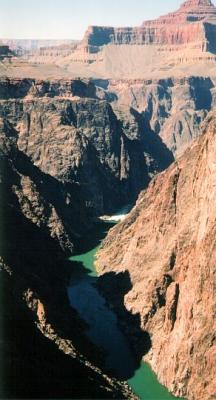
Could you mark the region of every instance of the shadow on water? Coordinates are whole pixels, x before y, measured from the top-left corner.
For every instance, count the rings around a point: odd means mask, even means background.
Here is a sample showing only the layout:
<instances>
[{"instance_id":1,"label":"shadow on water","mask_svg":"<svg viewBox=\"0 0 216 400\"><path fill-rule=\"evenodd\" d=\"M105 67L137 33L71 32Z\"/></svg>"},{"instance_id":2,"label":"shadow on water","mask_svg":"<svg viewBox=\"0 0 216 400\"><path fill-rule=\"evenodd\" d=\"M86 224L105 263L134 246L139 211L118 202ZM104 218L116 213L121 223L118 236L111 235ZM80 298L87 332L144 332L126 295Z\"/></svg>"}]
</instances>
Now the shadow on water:
<instances>
[{"instance_id":1,"label":"shadow on water","mask_svg":"<svg viewBox=\"0 0 216 400\"><path fill-rule=\"evenodd\" d=\"M94 265L94 258L101 242L106 236L110 228L113 228L114 223L101 222L95 225L95 229L88 234L83 239L75 256L71 257L71 278L69 287L67 288L68 296L71 306L75 309L86 324L86 335L97 347L101 349L104 355L101 366L104 371L109 375L120 380L127 381L140 400L182 400L172 396L165 387L159 383L156 376L149 366L142 361L143 356L148 353L151 347L151 340L149 334L141 330L141 319L139 314L132 315L124 306L124 296L133 288L128 270L118 274L111 272L98 277Z\"/></svg>"},{"instance_id":2,"label":"shadow on water","mask_svg":"<svg viewBox=\"0 0 216 400\"><path fill-rule=\"evenodd\" d=\"M103 239L107 236L108 232L111 228L115 226L115 222L109 221L111 222L105 222L101 220L100 222L100 220L96 223L95 224L95 228L92 230L86 233L85 238L84 237L82 241L81 239L77 245L76 251L76 255L82 255L91 251L94 251L99 246Z\"/></svg>"},{"instance_id":3,"label":"shadow on water","mask_svg":"<svg viewBox=\"0 0 216 400\"><path fill-rule=\"evenodd\" d=\"M143 356L147 354L151 347L151 340L149 334L141 329L141 321L140 314L132 314L125 308L124 299L126 295L133 287L131 281L129 272L125 271L118 274L112 272L105 274L98 278L98 288L100 292L106 300L106 301L115 313L118 319L120 328L128 339L132 347L132 350L136 360L136 364L139 366Z\"/></svg>"},{"instance_id":4,"label":"shadow on water","mask_svg":"<svg viewBox=\"0 0 216 400\"><path fill-rule=\"evenodd\" d=\"M103 366L107 373L117 378L125 381L133 377L136 371L140 366L143 356L148 352L151 347L151 341L148 333L141 330L140 315L132 315L124 308L124 297L132 288L129 272L119 273L121 274L110 273L104 274L103 277L98 278L94 267L94 258L101 241L105 238L109 229L115 224L101 222L96 225L96 229L88 234L79 247L76 255L70 258L72 264L70 285L68 288L68 296L72 307L76 309L82 319L87 323L88 327L85 334L91 339L93 343L103 350L105 354L105 362ZM132 345L128 339L130 333L135 339Z\"/></svg>"}]
</instances>

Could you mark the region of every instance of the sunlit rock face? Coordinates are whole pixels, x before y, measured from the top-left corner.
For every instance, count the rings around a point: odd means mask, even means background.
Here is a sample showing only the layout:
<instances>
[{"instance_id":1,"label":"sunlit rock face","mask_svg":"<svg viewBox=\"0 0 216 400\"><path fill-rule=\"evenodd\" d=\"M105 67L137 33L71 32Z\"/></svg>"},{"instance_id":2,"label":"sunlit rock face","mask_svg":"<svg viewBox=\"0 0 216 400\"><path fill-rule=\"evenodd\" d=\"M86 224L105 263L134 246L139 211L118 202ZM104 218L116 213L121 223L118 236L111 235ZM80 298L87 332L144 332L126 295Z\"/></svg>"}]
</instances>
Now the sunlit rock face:
<instances>
[{"instance_id":1,"label":"sunlit rock face","mask_svg":"<svg viewBox=\"0 0 216 400\"><path fill-rule=\"evenodd\" d=\"M161 382L167 386L174 394L193 400L213 399L215 395L215 326L214 321L215 305L215 259L216 255L215 228L216 190L215 186L216 172L215 154L216 146L216 117L214 113L207 119L203 134L183 156L166 171L156 177L146 191L142 192L135 207L124 221L110 231L98 255L97 268L101 275L111 271L117 273L128 271L133 287L124 299L124 303L129 311L135 315L141 315L141 324L143 331L149 332L152 342L152 348L147 357ZM116 307L118 293L107 287Z\"/></svg>"}]
</instances>

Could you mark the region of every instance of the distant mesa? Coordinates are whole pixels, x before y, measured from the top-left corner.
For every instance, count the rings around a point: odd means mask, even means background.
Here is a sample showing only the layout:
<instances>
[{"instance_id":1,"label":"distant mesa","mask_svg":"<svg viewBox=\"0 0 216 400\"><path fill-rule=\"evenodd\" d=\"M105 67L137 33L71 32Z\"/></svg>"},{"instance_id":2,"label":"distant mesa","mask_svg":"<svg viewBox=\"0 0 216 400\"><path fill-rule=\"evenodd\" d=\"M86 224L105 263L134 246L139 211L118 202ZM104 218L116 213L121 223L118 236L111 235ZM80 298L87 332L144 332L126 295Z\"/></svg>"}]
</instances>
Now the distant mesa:
<instances>
[{"instance_id":1,"label":"distant mesa","mask_svg":"<svg viewBox=\"0 0 216 400\"><path fill-rule=\"evenodd\" d=\"M35 65L40 65L40 76L52 76L52 66L57 66L59 75L74 77L78 76L90 78L115 79L141 79L164 78L186 76L206 76L206 70L208 75L215 78L216 46L216 8L210 0L188 0L182 4L177 11L171 12L154 20L144 21L139 27L122 27L90 26L86 31L83 39L78 42L71 41L62 43L58 42L51 44L46 42L40 45L33 43L30 52L25 55L29 62ZM46 65L43 72L42 65ZM32 76L37 72L33 71ZM16 68L16 73L20 72Z\"/></svg>"},{"instance_id":2,"label":"distant mesa","mask_svg":"<svg viewBox=\"0 0 216 400\"><path fill-rule=\"evenodd\" d=\"M177 45L186 44L192 42L199 43L199 46L204 50L210 51L215 48L216 30L216 8L210 0L188 0L176 12L170 13L157 19L143 22L142 26L133 28L131 27L121 28L93 26L89 27L82 42L82 46L88 47L91 52L97 50L93 47L98 47L110 44L122 45L122 44L145 45Z\"/></svg>"}]
</instances>

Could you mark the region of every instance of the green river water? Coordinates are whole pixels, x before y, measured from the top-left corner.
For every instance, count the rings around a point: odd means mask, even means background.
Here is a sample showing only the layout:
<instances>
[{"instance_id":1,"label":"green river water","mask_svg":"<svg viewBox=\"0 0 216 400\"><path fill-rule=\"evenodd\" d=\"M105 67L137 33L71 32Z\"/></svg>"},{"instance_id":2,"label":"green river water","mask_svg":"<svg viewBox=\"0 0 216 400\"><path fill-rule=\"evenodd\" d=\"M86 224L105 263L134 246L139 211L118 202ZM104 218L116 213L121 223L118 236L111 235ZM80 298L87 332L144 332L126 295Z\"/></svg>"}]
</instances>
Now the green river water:
<instances>
[{"instance_id":1,"label":"green river water","mask_svg":"<svg viewBox=\"0 0 216 400\"><path fill-rule=\"evenodd\" d=\"M115 317L111 315L110 311L105 309L105 305L101 296L97 294L91 284L97 280L97 273L94 266L94 261L96 253L100 246L100 242L105 236L111 225L110 223L98 224L98 230L94 231L86 240L88 245L79 250L79 254L70 258L71 261L78 265L82 265L83 270L85 270L85 276L78 275L75 281L71 280L71 285L68 289L68 294L71 305L77 309L81 316L91 325L92 321L92 315L99 315L103 313L102 317L99 317L99 321L94 322L95 326L89 330L89 337L97 344L103 346L109 353L109 345L103 341L110 326L114 321L115 326L112 332L118 342L116 349L110 338L108 339L114 349L115 357L113 354L110 358L110 363L117 364L119 362L127 364L127 356L129 359L131 355L125 351L125 341L121 350L120 342L125 340L120 332L118 340L117 324ZM137 396L142 400L169 400L173 399L180 400L169 393L167 389L159 383L156 376L148 364L141 361L138 369L133 371L132 375L128 380L129 385Z\"/></svg>"}]
</instances>

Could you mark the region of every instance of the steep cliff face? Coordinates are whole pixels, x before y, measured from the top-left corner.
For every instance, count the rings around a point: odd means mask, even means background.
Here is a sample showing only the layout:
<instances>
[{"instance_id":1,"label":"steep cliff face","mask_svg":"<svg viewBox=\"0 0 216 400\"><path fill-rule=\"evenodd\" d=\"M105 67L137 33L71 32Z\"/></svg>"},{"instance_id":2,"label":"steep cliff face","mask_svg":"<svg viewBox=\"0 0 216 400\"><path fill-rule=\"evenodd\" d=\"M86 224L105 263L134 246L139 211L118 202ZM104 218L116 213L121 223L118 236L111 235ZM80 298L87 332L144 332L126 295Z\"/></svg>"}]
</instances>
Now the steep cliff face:
<instances>
[{"instance_id":1,"label":"steep cliff face","mask_svg":"<svg viewBox=\"0 0 216 400\"><path fill-rule=\"evenodd\" d=\"M0 100L18 99L29 98L27 99L46 97L46 98L63 97L68 97L72 98L76 97L87 98L96 98L96 90L94 84L92 84L90 80L72 79L74 80L58 79L49 80L37 79L31 79L25 78L21 79L17 78L9 78L4 76L0 80Z\"/></svg>"},{"instance_id":2,"label":"steep cliff face","mask_svg":"<svg viewBox=\"0 0 216 400\"><path fill-rule=\"evenodd\" d=\"M147 185L153 173L168 166L173 158L172 153L165 147L160 139L158 145L164 152L162 158L159 152L154 154L152 149L147 147L148 140L139 130L138 122L135 121L134 130L129 124L122 122L105 98L113 97L108 93L96 87L93 83L80 81L45 82L29 80L3 80L2 83L0 116L8 121L16 131L18 136L18 148L29 157L40 170L62 182L70 184L77 183L82 197L93 216L109 212L127 203L134 201L141 189ZM128 109L126 113L130 117L130 113Z\"/></svg>"},{"instance_id":3,"label":"steep cliff face","mask_svg":"<svg viewBox=\"0 0 216 400\"><path fill-rule=\"evenodd\" d=\"M191 142L195 138L201 134L201 124L209 111L216 105L215 88L214 79L198 77L191 77L189 78L173 79L137 80L124 80L120 81L116 80L110 80L108 87L108 91L116 96L116 105L120 107L136 110L142 129L148 132L152 131L155 135L159 135L167 147L175 156L179 156ZM151 137L149 133L148 137Z\"/></svg>"},{"instance_id":4,"label":"steep cliff face","mask_svg":"<svg viewBox=\"0 0 216 400\"><path fill-rule=\"evenodd\" d=\"M74 249L74 245L79 239L82 234L91 224L90 217L86 210L84 202L79 192L79 187L72 183L63 183L48 175L40 171L30 160L26 155L17 149L17 133L7 120L0 119L0 139L1 171L2 197L7 196L10 207L16 207L30 221L42 230L49 236L55 240L56 244L60 246L65 252L72 253Z\"/></svg>"},{"instance_id":5,"label":"steep cliff face","mask_svg":"<svg viewBox=\"0 0 216 400\"><path fill-rule=\"evenodd\" d=\"M0 343L2 378L0 393L1 398L110 398L135 398L127 386L108 377L102 372L103 354L90 343L85 335L86 325L69 305L66 292L66 285L73 272L73 264L66 261L67 252L71 252L78 235L82 234L84 229L89 228L89 221L76 184L64 184L45 174L32 164L28 157L16 148L16 132L7 121L1 121L0 130L0 217L1 221L0 240L0 282L2 307L0 321Z\"/></svg>"},{"instance_id":6,"label":"steep cliff face","mask_svg":"<svg viewBox=\"0 0 216 400\"><path fill-rule=\"evenodd\" d=\"M128 270L133 287L123 301L130 312L141 315L141 325L143 330L149 332L152 342L152 348L146 359L150 362L160 381L164 384L175 394L192 400L215 399L215 367L216 363L215 328L215 259L216 255L215 234L215 218L216 196L215 185L216 173L215 162L216 140L216 116L212 114L207 121L204 136L198 139L188 151L166 171L153 180L148 189L141 194L135 207L125 221L110 231L97 257L97 268L101 274L112 271L116 273ZM106 293L110 291L110 300L118 310L118 293L113 293L113 289L106 288Z\"/></svg>"},{"instance_id":7,"label":"steep cliff face","mask_svg":"<svg viewBox=\"0 0 216 400\"><path fill-rule=\"evenodd\" d=\"M109 213L127 203L133 202L139 193L156 173L164 169L189 146L194 139L202 133L200 127L207 114L215 105L215 87L214 80L209 78L192 78L153 80L109 80L66 80L46 81L27 79L0 79L0 116L8 121L17 133L19 149L28 156L41 171L66 184L78 183L80 194L90 212L94 215Z\"/></svg>"},{"instance_id":8,"label":"steep cliff face","mask_svg":"<svg viewBox=\"0 0 216 400\"><path fill-rule=\"evenodd\" d=\"M193 140L201 134L201 124L209 112L216 105L215 84L213 79L207 78L192 77L181 79L139 80L67 80L45 81L29 79L0 79L0 116L8 121L17 133L19 149L28 156L41 171L66 184L78 183L80 194L91 214L96 215L111 212L127 203L133 202L139 193L156 173L163 170L190 145Z\"/></svg>"}]
</instances>

